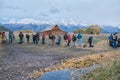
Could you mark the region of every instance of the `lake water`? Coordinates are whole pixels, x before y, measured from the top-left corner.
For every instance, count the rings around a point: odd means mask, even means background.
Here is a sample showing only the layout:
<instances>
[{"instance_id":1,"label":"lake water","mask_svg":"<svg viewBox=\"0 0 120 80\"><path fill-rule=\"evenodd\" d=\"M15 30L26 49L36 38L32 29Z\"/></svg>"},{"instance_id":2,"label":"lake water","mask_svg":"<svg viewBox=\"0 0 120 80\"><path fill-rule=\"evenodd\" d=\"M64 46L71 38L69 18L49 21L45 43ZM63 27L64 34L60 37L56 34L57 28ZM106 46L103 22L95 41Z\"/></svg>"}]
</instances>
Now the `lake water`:
<instances>
[{"instance_id":1,"label":"lake water","mask_svg":"<svg viewBox=\"0 0 120 80\"><path fill-rule=\"evenodd\" d=\"M58 71L52 71L44 74L39 80L70 80L71 78L70 72L66 70L62 70Z\"/></svg>"},{"instance_id":2,"label":"lake water","mask_svg":"<svg viewBox=\"0 0 120 80\"><path fill-rule=\"evenodd\" d=\"M86 68L74 69L61 70L48 72L43 75L39 80L79 80L80 78L80 74L86 74L94 70L95 68L103 66L99 64L95 65L93 65Z\"/></svg>"}]
</instances>

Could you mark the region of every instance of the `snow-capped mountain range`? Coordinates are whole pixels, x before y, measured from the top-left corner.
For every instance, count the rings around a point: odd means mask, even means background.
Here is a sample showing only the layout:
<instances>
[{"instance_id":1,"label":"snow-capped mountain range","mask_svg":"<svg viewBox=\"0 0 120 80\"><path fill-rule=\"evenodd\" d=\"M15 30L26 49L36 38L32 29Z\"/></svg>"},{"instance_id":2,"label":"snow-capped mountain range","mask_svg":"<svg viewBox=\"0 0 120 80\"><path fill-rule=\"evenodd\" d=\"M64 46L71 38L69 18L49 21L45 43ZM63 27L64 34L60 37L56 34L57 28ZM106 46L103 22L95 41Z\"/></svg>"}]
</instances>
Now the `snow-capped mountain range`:
<instances>
[{"instance_id":1,"label":"snow-capped mountain range","mask_svg":"<svg viewBox=\"0 0 120 80\"><path fill-rule=\"evenodd\" d=\"M75 20L70 19L70 21L66 23L64 20L59 21L55 20L57 21L45 22L32 19L22 19L18 21L15 19L13 19L7 23L1 24L0 25L4 26L9 29L14 31L19 30L33 30L37 32L38 31L39 31L43 30L49 26L52 26L57 24L60 28L64 30L64 31L71 32L78 29L83 28L87 28L88 26L88 24L84 21L83 21L79 23L74 21ZM102 33L112 33L116 32L120 33L120 25L116 26L106 25L99 25L101 28L102 29Z\"/></svg>"},{"instance_id":2,"label":"snow-capped mountain range","mask_svg":"<svg viewBox=\"0 0 120 80\"><path fill-rule=\"evenodd\" d=\"M37 31L35 32L41 31L50 26L50 27L56 25L54 24L55 25L51 24L34 24L30 23L28 24L0 24L2 25L9 29L14 31L21 30L32 30ZM63 30L68 31L66 32L71 32L80 28L85 28L88 26L79 25L75 25L71 24L70 26L70 24L66 25L62 24L58 24L59 27Z\"/></svg>"}]
</instances>

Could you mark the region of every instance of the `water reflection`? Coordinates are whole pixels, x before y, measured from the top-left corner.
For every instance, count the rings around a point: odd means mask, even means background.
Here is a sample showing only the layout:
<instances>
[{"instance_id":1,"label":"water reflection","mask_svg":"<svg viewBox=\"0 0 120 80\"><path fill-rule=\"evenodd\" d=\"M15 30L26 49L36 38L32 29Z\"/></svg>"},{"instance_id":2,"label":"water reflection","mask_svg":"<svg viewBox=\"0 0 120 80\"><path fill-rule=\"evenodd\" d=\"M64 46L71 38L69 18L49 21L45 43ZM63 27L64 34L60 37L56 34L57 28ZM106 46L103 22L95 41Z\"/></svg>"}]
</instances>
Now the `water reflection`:
<instances>
[{"instance_id":1,"label":"water reflection","mask_svg":"<svg viewBox=\"0 0 120 80\"><path fill-rule=\"evenodd\" d=\"M71 78L70 72L66 70L62 70L58 71L52 71L44 74L39 80L70 80Z\"/></svg>"}]
</instances>

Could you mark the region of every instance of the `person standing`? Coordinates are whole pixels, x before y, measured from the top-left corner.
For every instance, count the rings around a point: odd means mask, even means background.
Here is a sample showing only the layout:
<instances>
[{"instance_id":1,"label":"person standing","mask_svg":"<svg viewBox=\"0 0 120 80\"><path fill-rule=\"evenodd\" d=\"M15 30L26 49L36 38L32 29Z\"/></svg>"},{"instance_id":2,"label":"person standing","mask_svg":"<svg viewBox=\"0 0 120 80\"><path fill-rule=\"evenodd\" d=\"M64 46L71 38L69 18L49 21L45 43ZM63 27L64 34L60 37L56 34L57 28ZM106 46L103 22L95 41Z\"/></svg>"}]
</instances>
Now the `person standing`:
<instances>
[{"instance_id":1,"label":"person standing","mask_svg":"<svg viewBox=\"0 0 120 80\"><path fill-rule=\"evenodd\" d=\"M9 44L12 43L13 43L13 32L11 31L10 30L8 34L9 38Z\"/></svg>"},{"instance_id":2,"label":"person standing","mask_svg":"<svg viewBox=\"0 0 120 80\"><path fill-rule=\"evenodd\" d=\"M78 33L77 37L78 41L78 46L81 47L82 45L82 37L81 33Z\"/></svg>"},{"instance_id":3,"label":"person standing","mask_svg":"<svg viewBox=\"0 0 120 80\"><path fill-rule=\"evenodd\" d=\"M75 34L74 33L72 37L73 47L76 47L76 41L77 39Z\"/></svg>"},{"instance_id":4,"label":"person standing","mask_svg":"<svg viewBox=\"0 0 120 80\"><path fill-rule=\"evenodd\" d=\"M48 37L49 39L49 45L52 45L52 34L50 32Z\"/></svg>"},{"instance_id":5,"label":"person standing","mask_svg":"<svg viewBox=\"0 0 120 80\"><path fill-rule=\"evenodd\" d=\"M36 36L35 34L32 34L32 39L34 44L35 44Z\"/></svg>"},{"instance_id":6,"label":"person standing","mask_svg":"<svg viewBox=\"0 0 120 80\"><path fill-rule=\"evenodd\" d=\"M22 32L19 33L19 37L20 41L19 44L22 44L23 42L23 40L24 36Z\"/></svg>"},{"instance_id":7,"label":"person standing","mask_svg":"<svg viewBox=\"0 0 120 80\"><path fill-rule=\"evenodd\" d=\"M44 31L42 34L42 44L45 44L45 38L46 36Z\"/></svg>"},{"instance_id":8,"label":"person standing","mask_svg":"<svg viewBox=\"0 0 120 80\"><path fill-rule=\"evenodd\" d=\"M117 48L117 45L118 37L117 33L114 33L113 36L113 48Z\"/></svg>"},{"instance_id":9,"label":"person standing","mask_svg":"<svg viewBox=\"0 0 120 80\"><path fill-rule=\"evenodd\" d=\"M53 33L51 38L52 40L52 46L54 46L55 42L55 35Z\"/></svg>"},{"instance_id":10,"label":"person standing","mask_svg":"<svg viewBox=\"0 0 120 80\"><path fill-rule=\"evenodd\" d=\"M119 48L120 46L120 38L118 38L118 44L117 44Z\"/></svg>"},{"instance_id":11,"label":"person standing","mask_svg":"<svg viewBox=\"0 0 120 80\"><path fill-rule=\"evenodd\" d=\"M30 35L28 34L26 34L26 39L28 44L29 43Z\"/></svg>"},{"instance_id":12,"label":"person standing","mask_svg":"<svg viewBox=\"0 0 120 80\"><path fill-rule=\"evenodd\" d=\"M13 41L15 41L15 36L13 30L12 33Z\"/></svg>"},{"instance_id":13,"label":"person standing","mask_svg":"<svg viewBox=\"0 0 120 80\"><path fill-rule=\"evenodd\" d=\"M39 34L38 31L35 35L35 44L38 44L39 40L40 36L39 38Z\"/></svg>"},{"instance_id":14,"label":"person standing","mask_svg":"<svg viewBox=\"0 0 120 80\"><path fill-rule=\"evenodd\" d=\"M66 32L65 35L63 37L65 46L67 46L67 40L68 36Z\"/></svg>"},{"instance_id":15,"label":"person standing","mask_svg":"<svg viewBox=\"0 0 120 80\"><path fill-rule=\"evenodd\" d=\"M93 36L90 36L88 39L89 47L93 47L92 43L93 41Z\"/></svg>"},{"instance_id":16,"label":"person standing","mask_svg":"<svg viewBox=\"0 0 120 80\"><path fill-rule=\"evenodd\" d=\"M61 35L59 33L57 39L58 37L58 41L55 43L60 46L61 44Z\"/></svg>"},{"instance_id":17,"label":"person standing","mask_svg":"<svg viewBox=\"0 0 120 80\"><path fill-rule=\"evenodd\" d=\"M2 43L2 32L0 32L0 43Z\"/></svg>"},{"instance_id":18,"label":"person standing","mask_svg":"<svg viewBox=\"0 0 120 80\"><path fill-rule=\"evenodd\" d=\"M2 43L6 43L7 38L4 31L3 33L2 31Z\"/></svg>"},{"instance_id":19,"label":"person standing","mask_svg":"<svg viewBox=\"0 0 120 80\"><path fill-rule=\"evenodd\" d=\"M70 46L71 40L71 35L69 33L68 36L67 41L68 39L67 43L68 41L67 46Z\"/></svg>"},{"instance_id":20,"label":"person standing","mask_svg":"<svg viewBox=\"0 0 120 80\"><path fill-rule=\"evenodd\" d=\"M113 35L112 34L108 37L109 41L109 46L113 47Z\"/></svg>"}]
</instances>

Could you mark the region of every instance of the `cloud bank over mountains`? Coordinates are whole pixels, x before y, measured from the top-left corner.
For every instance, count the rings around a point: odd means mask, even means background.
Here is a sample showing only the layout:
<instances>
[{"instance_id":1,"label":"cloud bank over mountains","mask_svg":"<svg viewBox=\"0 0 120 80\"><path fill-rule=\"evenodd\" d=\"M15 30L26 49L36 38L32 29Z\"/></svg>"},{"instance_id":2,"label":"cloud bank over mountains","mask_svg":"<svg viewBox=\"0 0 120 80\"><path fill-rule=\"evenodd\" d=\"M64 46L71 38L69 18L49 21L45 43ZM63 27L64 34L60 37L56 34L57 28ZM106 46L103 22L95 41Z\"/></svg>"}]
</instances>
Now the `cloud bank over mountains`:
<instances>
[{"instance_id":1,"label":"cloud bank over mountains","mask_svg":"<svg viewBox=\"0 0 120 80\"><path fill-rule=\"evenodd\" d=\"M5 23L2 24L39 24L37 25L42 24L49 24L53 25L58 24L62 24L67 26L68 25L75 25L75 26L79 25L88 26L88 23L84 21L80 21L78 22L72 19L72 18L68 20L70 21L66 21L63 19L58 20L56 19L57 20L45 21L40 20L29 18L25 18L21 19L11 18L12 19L5 18L4 21Z\"/></svg>"},{"instance_id":2,"label":"cloud bank over mountains","mask_svg":"<svg viewBox=\"0 0 120 80\"><path fill-rule=\"evenodd\" d=\"M69 22L69 21L71 18L76 22L78 23L79 22L85 21L89 23L90 24L113 25L119 25L120 23L120 4L119 6L120 0L62 0L64 1L60 0L0 0L0 23L4 23L3 19L6 18L10 19L12 18L16 18L18 23L19 19L30 18L32 22L31 23L35 21L31 19L40 20L47 22L59 20L64 19L65 22ZM28 21L29 20L25 20L27 24ZM10 21L13 22L14 22L14 19Z\"/></svg>"}]
</instances>

